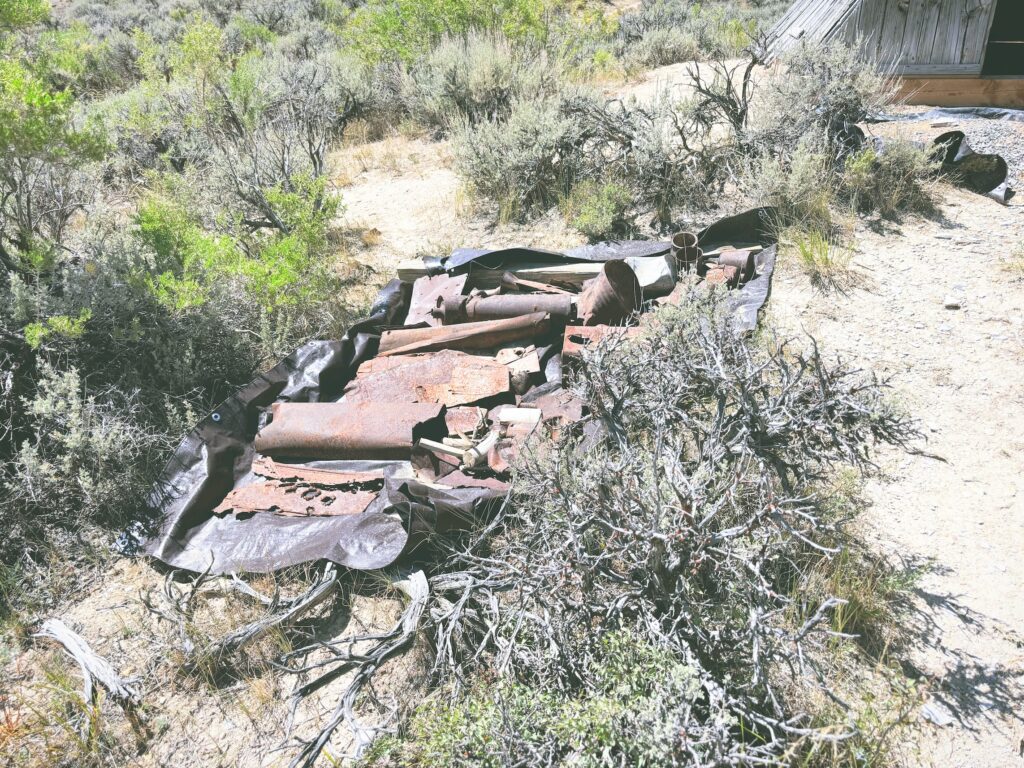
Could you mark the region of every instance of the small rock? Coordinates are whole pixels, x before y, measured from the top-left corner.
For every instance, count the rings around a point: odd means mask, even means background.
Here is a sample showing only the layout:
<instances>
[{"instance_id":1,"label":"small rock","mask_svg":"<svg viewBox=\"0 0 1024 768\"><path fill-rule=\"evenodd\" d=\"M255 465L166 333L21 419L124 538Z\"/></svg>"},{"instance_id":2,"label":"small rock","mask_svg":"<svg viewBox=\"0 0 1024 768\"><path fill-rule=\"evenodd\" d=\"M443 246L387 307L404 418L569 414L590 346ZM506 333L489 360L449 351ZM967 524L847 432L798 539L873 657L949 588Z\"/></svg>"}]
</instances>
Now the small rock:
<instances>
[{"instance_id":1,"label":"small rock","mask_svg":"<svg viewBox=\"0 0 1024 768\"><path fill-rule=\"evenodd\" d=\"M940 703L934 702L929 702L922 707L921 714L924 719L938 726L942 727L947 726L953 723L954 717L950 710Z\"/></svg>"},{"instance_id":2,"label":"small rock","mask_svg":"<svg viewBox=\"0 0 1024 768\"><path fill-rule=\"evenodd\" d=\"M962 305L962 300L954 296L949 296L944 299L944 308L951 310L957 310L961 309Z\"/></svg>"}]
</instances>

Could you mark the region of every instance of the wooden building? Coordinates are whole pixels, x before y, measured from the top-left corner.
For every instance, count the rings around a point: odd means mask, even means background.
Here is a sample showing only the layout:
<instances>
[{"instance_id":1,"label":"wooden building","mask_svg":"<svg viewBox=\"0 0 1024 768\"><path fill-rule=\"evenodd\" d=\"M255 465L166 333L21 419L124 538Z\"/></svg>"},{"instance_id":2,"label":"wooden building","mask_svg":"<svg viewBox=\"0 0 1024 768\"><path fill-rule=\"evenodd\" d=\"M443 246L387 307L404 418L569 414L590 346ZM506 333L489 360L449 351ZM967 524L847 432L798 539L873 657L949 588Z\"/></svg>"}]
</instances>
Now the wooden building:
<instances>
[{"instance_id":1,"label":"wooden building","mask_svg":"<svg viewBox=\"0 0 1024 768\"><path fill-rule=\"evenodd\" d=\"M901 79L902 94L912 103L946 106L996 106L1024 108L1024 0L796 0L769 34L769 53L773 59L803 41L843 40L859 45Z\"/></svg>"}]
</instances>

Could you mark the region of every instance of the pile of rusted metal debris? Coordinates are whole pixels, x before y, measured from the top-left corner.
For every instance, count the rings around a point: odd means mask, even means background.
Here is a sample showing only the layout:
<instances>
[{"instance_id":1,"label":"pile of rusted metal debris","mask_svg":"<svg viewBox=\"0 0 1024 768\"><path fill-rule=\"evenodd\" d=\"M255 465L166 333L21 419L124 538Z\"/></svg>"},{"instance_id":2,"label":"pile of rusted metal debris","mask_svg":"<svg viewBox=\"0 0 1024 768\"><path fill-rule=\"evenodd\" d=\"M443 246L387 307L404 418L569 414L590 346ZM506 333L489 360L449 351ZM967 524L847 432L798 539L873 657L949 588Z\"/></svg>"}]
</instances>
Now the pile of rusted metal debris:
<instances>
[{"instance_id":1,"label":"pile of rusted metal debris","mask_svg":"<svg viewBox=\"0 0 1024 768\"><path fill-rule=\"evenodd\" d=\"M478 523L507 494L510 468L527 441L540 434L553 437L587 426L586 405L563 386L563 371L578 363L585 349L610 335L642 333L644 316L661 304L682 302L695 281L710 290L727 290L736 330L751 330L769 291L775 256L766 209L758 209L723 220L698 233L680 233L669 243L638 241L597 244L561 254L522 248L493 251L458 250L445 260L404 262L374 306L370 317L353 326L341 340L309 343L225 402L183 441L153 495L161 528L147 544L147 552L173 566L195 571L266 571L324 558L358 570L385 567L434 533Z\"/></svg>"}]
</instances>

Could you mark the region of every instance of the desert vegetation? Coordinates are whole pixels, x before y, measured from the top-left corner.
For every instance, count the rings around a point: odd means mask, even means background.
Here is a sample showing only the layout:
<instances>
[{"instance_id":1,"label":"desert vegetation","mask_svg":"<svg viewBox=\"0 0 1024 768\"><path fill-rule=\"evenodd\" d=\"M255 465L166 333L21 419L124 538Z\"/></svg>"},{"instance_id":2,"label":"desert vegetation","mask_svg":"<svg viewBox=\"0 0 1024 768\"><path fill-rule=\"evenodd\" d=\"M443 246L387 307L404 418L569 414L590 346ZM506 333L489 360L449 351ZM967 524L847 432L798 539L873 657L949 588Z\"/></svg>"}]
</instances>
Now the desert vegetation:
<instances>
[{"instance_id":1,"label":"desert vegetation","mask_svg":"<svg viewBox=\"0 0 1024 768\"><path fill-rule=\"evenodd\" d=\"M76 579L54 574L102 568L122 531L146 523L147 490L170 451L196 418L281 356L309 339L336 337L366 309L345 299L350 286L373 280L339 221L346 199L331 183L330 156L359 127L365 137L404 131L449 143L471 203L497 223L522 222L556 211L588 239L655 237L753 204L774 206L784 253L825 291L842 284L852 216L893 217L930 211L936 164L926 151L908 143L852 149L849 128L893 98L885 76L844 47L800 49L784 63L787 77L760 76L760 34L786 6L785 0L646 0L631 10L553 0L273 0L75 0L52 10L44 0L13 0L0 6L0 518L0 617L12 648L28 643L25 631L74 591ZM873 470L869 445L909 441L915 428L886 401L882 384L762 333L751 341L725 332L715 302L694 296L689 310L663 313L664 332L588 356L575 385L604 427L598 441L538 444L515 473L515 492L500 516L472 536L436 542L441 555L427 570L432 595L414 632L431 646L428 695L397 713L363 757L367 765L882 765L912 693L888 664L902 592L896 575L857 540L857 478ZM88 737L65 714L79 705L65 672L54 668L55 703L29 728L5 734L14 765L122 765L153 732L101 727L98 709L86 711ZM203 663L167 652L149 674L190 681L302 674L291 651L307 640L300 626L250 656L215 645L221 629L189 638ZM695 61L687 96L661 95L650 103L607 96L607 89L657 66ZM848 681L866 665L882 696L866 707ZM305 744L297 764L313 765L321 751ZM288 588L306 589L310 574L287 576ZM261 602L240 623L271 609ZM868 567L878 578L851 579Z\"/></svg>"}]
</instances>

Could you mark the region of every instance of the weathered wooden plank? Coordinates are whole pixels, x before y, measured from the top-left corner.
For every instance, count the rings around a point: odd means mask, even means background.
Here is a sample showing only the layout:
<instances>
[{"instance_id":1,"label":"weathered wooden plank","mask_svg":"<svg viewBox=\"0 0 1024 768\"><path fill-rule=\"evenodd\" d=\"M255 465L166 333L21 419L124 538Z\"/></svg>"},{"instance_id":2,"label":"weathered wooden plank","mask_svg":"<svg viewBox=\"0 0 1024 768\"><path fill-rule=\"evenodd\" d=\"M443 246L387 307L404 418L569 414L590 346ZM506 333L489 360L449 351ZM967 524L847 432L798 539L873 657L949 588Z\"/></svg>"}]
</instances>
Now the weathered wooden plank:
<instances>
[{"instance_id":1,"label":"weathered wooden plank","mask_svg":"<svg viewBox=\"0 0 1024 768\"><path fill-rule=\"evenodd\" d=\"M981 73L981 66L977 64L961 64L940 63L936 64L923 64L900 66L898 74L903 77L914 76L967 77L978 77Z\"/></svg>"},{"instance_id":2,"label":"weathered wooden plank","mask_svg":"<svg viewBox=\"0 0 1024 768\"><path fill-rule=\"evenodd\" d=\"M886 0L878 47L878 61L886 65L891 65L899 59L902 50L908 15L909 8L904 7L898 0Z\"/></svg>"},{"instance_id":3,"label":"weathered wooden plank","mask_svg":"<svg viewBox=\"0 0 1024 768\"><path fill-rule=\"evenodd\" d=\"M961 63L963 40L963 26L966 20L966 0L943 0L941 11L941 19L939 29L934 42L931 58L933 63L956 64Z\"/></svg>"},{"instance_id":4,"label":"weathered wooden plank","mask_svg":"<svg viewBox=\"0 0 1024 768\"><path fill-rule=\"evenodd\" d=\"M967 21L964 27L963 55L959 63L968 64L983 64L985 46L994 15L995 6L993 0L967 0L969 7L967 13Z\"/></svg>"},{"instance_id":5,"label":"weathered wooden plank","mask_svg":"<svg viewBox=\"0 0 1024 768\"><path fill-rule=\"evenodd\" d=\"M909 104L937 106L997 106L1009 108L1024 108L1024 79L1017 78L900 78L900 95Z\"/></svg>"},{"instance_id":6,"label":"weathered wooden plank","mask_svg":"<svg viewBox=\"0 0 1024 768\"><path fill-rule=\"evenodd\" d=\"M940 18L943 7L943 0L923 0L924 4L919 17L919 22L914 24L913 29L915 42L913 55L910 60L910 64L921 64L938 63L931 57L936 37L939 36Z\"/></svg>"}]
</instances>

